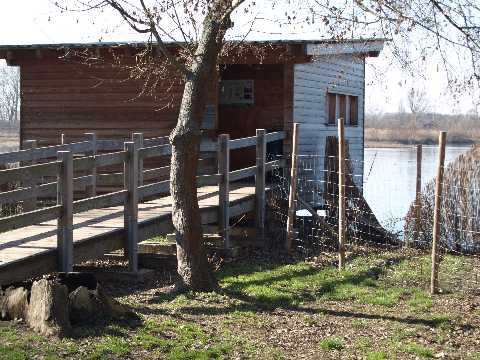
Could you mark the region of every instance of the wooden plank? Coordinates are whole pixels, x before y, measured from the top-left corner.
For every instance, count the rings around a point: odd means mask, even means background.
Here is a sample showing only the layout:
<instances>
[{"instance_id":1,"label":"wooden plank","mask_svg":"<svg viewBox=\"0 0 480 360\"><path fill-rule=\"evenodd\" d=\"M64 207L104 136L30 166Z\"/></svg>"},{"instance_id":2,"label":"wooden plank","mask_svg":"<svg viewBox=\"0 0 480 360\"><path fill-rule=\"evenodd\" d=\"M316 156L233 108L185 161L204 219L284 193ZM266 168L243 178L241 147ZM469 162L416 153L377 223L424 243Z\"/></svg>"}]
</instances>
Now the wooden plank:
<instances>
[{"instance_id":1,"label":"wooden plank","mask_svg":"<svg viewBox=\"0 0 480 360\"><path fill-rule=\"evenodd\" d=\"M73 272L73 154L69 151L58 151L58 160L61 161L61 168L58 177L57 204L61 205L61 209L57 224L57 241L58 263L58 270L64 272Z\"/></svg>"},{"instance_id":2,"label":"wooden plank","mask_svg":"<svg viewBox=\"0 0 480 360\"><path fill-rule=\"evenodd\" d=\"M125 142L125 150L127 153L127 159L124 166L125 182L125 188L127 191L127 200L124 207L124 227L126 235L126 243L124 247L125 254L128 258L129 264L129 271L134 273L138 272L138 203L139 199L138 192L138 176L139 160L137 144L136 142Z\"/></svg>"},{"instance_id":3,"label":"wooden plank","mask_svg":"<svg viewBox=\"0 0 480 360\"><path fill-rule=\"evenodd\" d=\"M340 270L344 268L345 264L345 253L346 231L346 190L345 173L346 169L345 164L345 145L344 122L344 118L340 118L337 120L338 124L338 147L339 145L338 154L338 189L339 193L338 214L338 254L339 260L338 267Z\"/></svg>"},{"instance_id":4,"label":"wooden plank","mask_svg":"<svg viewBox=\"0 0 480 360\"><path fill-rule=\"evenodd\" d=\"M98 167L102 167L106 166L119 164L123 163L126 159L126 154L128 154L124 151L121 151L117 152L97 155L95 158L95 165Z\"/></svg>"},{"instance_id":5,"label":"wooden plank","mask_svg":"<svg viewBox=\"0 0 480 360\"><path fill-rule=\"evenodd\" d=\"M266 205L265 192L266 170L265 164L266 162L266 129L256 129L256 136L257 140L256 149L256 172L255 179L256 211L255 219L257 231L257 236L263 240L265 229L265 211Z\"/></svg>"},{"instance_id":6,"label":"wooden plank","mask_svg":"<svg viewBox=\"0 0 480 360\"><path fill-rule=\"evenodd\" d=\"M140 200L157 195L164 194L168 194L170 191L170 181L168 180L164 180L166 181L163 181L151 184L145 185L139 188L139 198Z\"/></svg>"},{"instance_id":7,"label":"wooden plank","mask_svg":"<svg viewBox=\"0 0 480 360\"><path fill-rule=\"evenodd\" d=\"M219 181L221 178L220 174L212 174L208 175L200 175L196 177L197 187L207 186L212 185L217 185Z\"/></svg>"},{"instance_id":8,"label":"wooden plank","mask_svg":"<svg viewBox=\"0 0 480 360\"><path fill-rule=\"evenodd\" d=\"M253 136L251 137L247 137L238 139L230 140L229 145L230 150L238 149L252 146L256 146L256 138L257 137Z\"/></svg>"},{"instance_id":9,"label":"wooden plank","mask_svg":"<svg viewBox=\"0 0 480 360\"><path fill-rule=\"evenodd\" d=\"M56 176L58 172L61 164L57 161L53 161L48 163L38 164L16 168L8 169L4 170L0 170L0 184L21 180L28 179L32 179L39 178L45 176Z\"/></svg>"},{"instance_id":10,"label":"wooden plank","mask_svg":"<svg viewBox=\"0 0 480 360\"><path fill-rule=\"evenodd\" d=\"M39 223L52 220L57 219L60 213L61 207L59 206L54 206L36 210L29 212L2 218L0 220L0 234L11 230L18 229Z\"/></svg>"},{"instance_id":11,"label":"wooden plank","mask_svg":"<svg viewBox=\"0 0 480 360\"><path fill-rule=\"evenodd\" d=\"M152 169L144 170L144 175L143 173L144 180L150 180L158 178L164 176L169 176L170 172L170 166L164 166L166 167L161 167Z\"/></svg>"},{"instance_id":12,"label":"wooden plank","mask_svg":"<svg viewBox=\"0 0 480 360\"><path fill-rule=\"evenodd\" d=\"M230 182L232 182L247 178L252 177L256 175L257 168L256 166L252 166L250 167L233 171L230 172Z\"/></svg>"},{"instance_id":13,"label":"wooden plank","mask_svg":"<svg viewBox=\"0 0 480 360\"><path fill-rule=\"evenodd\" d=\"M35 149L25 150L21 150L13 152L5 153L0 154L0 164L13 163L27 161L47 159L56 157L58 151L71 151L74 153L80 153L88 150L90 145L89 142L82 141L82 142L66 144L62 145L58 145L43 147L38 147Z\"/></svg>"},{"instance_id":14,"label":"wooden plank","mask_svg":"<svg viewBox=\"0 0 480 360\"><path fill-rule=\"evenodd\" d=\"M37 186L38 179L33 177L31 178L24 179L23 184L24 187L29 188L30 192L30 197L23 202L23 209L22 207L23 212L29 212L35 210L37 201L37 196L36 194L37 190ZM26 149L33 150L37 148L37 140L25 140L23 148ZM36 163L36 159L33 152L33 159L30 161L22 165L26 166L30 165L34 165Z\"/></svg>"},{"instance_id":15,"label":"wooden plank","mask_svg":"<svg viewBox=\"0 0 480 360\"><path fill-rule=\"evenodd\" d=\"M274 132L266 134L266 141L267 143L279 140L282 140L286 138L286 133L283 131L276 131L278 132Z\"/></svg>"},{"instance_id":16,"label":"wooden plank","mask_svg":"<svg viewBox=\"0 0 480 360\"><path fill-rule=\"evenodd\" d=\"M147 147L151 147L161 145L168 145L169 143L169 136L162 136L160 137L151 138L147 139L144 139L144 146Z\"/></svg>"},{"instance_id":17,"label":"wooden plank","mask_svg":"<svg viewBox=\"0 0 480 360\"><path fill-rule=\"evenodd\" d=\"M97 196L90 198L74 201L73 206L73 212L74 214L94 209L98 209L117 206L121 204L124 204L127 199L127 190L122 190L114 192Z\"/></svg>"},{"instance_id":18,"label":"wooden plank","mask_svg":"<svg viewBox=\"0 0 480 360\"><path fill-rule=\"evenodd\" d=\"M91 180L90 184L86 188L86 197L92 197L96 196L96 189L97 169L94 161L93 160L93 165L91 169L87 171L87 175L91 175ZM97 153L97 139L95 133L85 133L86 140L90 142L90 150L85 153L86 156L91 156L94 160Z\"/></svg>"},{"instance_id":19,"label":"wooden plank","mask_svg":"<svg viewBox=\"0 0 480 360\"><path fill-rule=\"evenodd\" d=\"M171 146L169 145L159 145L157 146L147 147L140 149L139 150L139 158L143 159L151 157L164 156L171 155Z\"/></svg>"},{"instance_id":20,"label":"wooden plank","mask_svg":"<svg viewBox=\"0 0 480 360\"><path fill-rule=\"evenodd\" d=\"M219 225L224 246L227 250L230 246L229 237L229 220L230 218L229 213L230 199L229 201L230 184L230 180L229 176L230 172L230 165L229 161L230 155L230 149L229 147L230 143L228 134L221 134L218 139L218 173L220 174L219 187Z\"/></svg>"},{"instance_id":21,"label":"wooden plank","mask_svg":"<svg viewBox=\"0 0 480 360\"><path fill-rule=\"evenodd\" d=\"M291 252L294 236L294 231L293 226L295 215L295 200L296 196L298 167L297 163L298 161L298 150L299 128L299 124L294 122L293 131L291 162L290 183L289 194L289 198L287 220L287 239L286 248L287 252Z\"/></svg>"},{"instance_id":22,"label":"wooden plank","mask_svg":"<svg viewBox=\"0 0 480 360\"><path fill-rule=\"evenodd\" d=\"M144 140L143 133L133 133L132 136L132 141L136 143L136 149L140 149L144 147ZM144 182L144 178L143 169L144 169L143 162L143 158L138 160L138 186L142 186Z\"/></svg>"},{"instance_id":23,"label":"wooden plank","mask_svg":"<svg viewBox=\"0 0 480 360\"><path fill-rule=\"evenodd\" d=\"M97 150L104 151L119 151L123 150L124 145L124 141L122 140L114 140L98 139L97 142Z\"/></svg>"},{"instance_id":24,"label":"wooden plank","mask_svg":"<svg viewBox=\"0 0 480 360\"><path fill-rule=\"evenodd\" d=\"M443 184L444 166L445 158L446 132L442 131L439 135L439 146L438 161L435 191L435 198L434 211L433 228L432 241L431 260L432 264L431 269L431 279L430 290L431 294L437 294L439 291L439 250L440 228Z\"/></svg>"}]
</instances>

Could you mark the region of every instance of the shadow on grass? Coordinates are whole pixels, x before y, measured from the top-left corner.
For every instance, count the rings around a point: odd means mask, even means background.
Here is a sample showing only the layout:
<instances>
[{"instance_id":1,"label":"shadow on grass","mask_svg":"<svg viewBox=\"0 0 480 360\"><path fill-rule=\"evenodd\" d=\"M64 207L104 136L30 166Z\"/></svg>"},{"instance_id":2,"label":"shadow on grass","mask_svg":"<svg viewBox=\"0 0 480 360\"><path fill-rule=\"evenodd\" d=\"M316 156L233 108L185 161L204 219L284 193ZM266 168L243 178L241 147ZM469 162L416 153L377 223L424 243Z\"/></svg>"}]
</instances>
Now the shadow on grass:
<instances>
[{"instance_id":1,"label":"shadow on grass","mask_svg":"<svg viewBox=\"0 0 480 360\"><path fill-rule=\"evenodd\" d=\"M401 262L405 258L399 257L386 259L380 264L376 264L356 273L347 273L341 277L332 276L336 269L328 267L318 287L314 288L297 289L291 284L300 279L308 281L308 277L317 276L326 269L317 269L313 267L293 269L284 273L276 274L275 270L283 266L276 264L249 264L247 268L240 266L228 269L219 274L219 280L232 279L238 280L230 283L226 282L222 288L210 295L213 301L198 301L196 293L184 293L182 303L173 312L169 309L144 307L136 309L141 313L173 316L181 318L185 315L205 315L209 316L233 314L240 312L269 313L280 309L307 314L322 314L345 318L387 320L413 325L423 325L431 327L438 327L439 323L435 320L407 316L406 317L341 310L335 310L318 307L303 306L303 303L316 301L335 293L336 289L343 286L362 287L374 291L379 285L375 282L389 268ZM152 299L150 303L169 302L177 300L179 295L173 294L159 294ZM256 295L248 294L248 290L252 287L262 287ZM274 273L255 278L254 274L273 271ZM220 301L220 297L229 297L228 301ZM270 287L275 287L274 293L269 293ZM249 280L248 275L254 277ZM196 303L192 307L191 303Z\"/></svg>"}]
</instances>

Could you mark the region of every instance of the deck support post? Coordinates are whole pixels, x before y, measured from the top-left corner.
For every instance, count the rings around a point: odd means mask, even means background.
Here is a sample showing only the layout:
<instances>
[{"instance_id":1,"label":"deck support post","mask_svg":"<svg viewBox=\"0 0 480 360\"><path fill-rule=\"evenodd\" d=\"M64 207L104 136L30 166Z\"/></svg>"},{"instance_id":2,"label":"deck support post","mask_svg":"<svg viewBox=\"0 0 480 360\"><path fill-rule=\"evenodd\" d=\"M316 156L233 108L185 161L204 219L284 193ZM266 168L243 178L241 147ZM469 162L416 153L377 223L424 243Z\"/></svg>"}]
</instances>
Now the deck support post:
<instances>
[{"instance_id":1,"label":"deck support post","mask_svg":"<svg viewBox=\"0 0 480 360\"><path fill-rule=\"evenodd\" d=\"M57 223L57 240L58 262L58 269L62 272L73 272L73 154L69 151L60 151L56 154L58 159L61 163L57 184L57 204L62 206Z\"/></svg>"},{"instance_id":2,"label":"deck support post","mask_svg":"<svg viewBox=\"0 0 480 360\"><path fill-rule=\"evenodd\" d=\"M443 185L444 165L445 156L446 132L442 131L439 135L439 149L437 173L436 179L435 194L434 212L431 257L432 261L431 272L431 283L430 290L431 294L436 294L439 290L439 281L438 276L440 259L438 245L440 234L440 223Z\"/></svg>"},{"instance_id":3,"label":"deck support post","mask_svg":"<svg viewBox=\"0 0 480 360\"><path fill-rule=\"evenodd\" d=\"M218 173L220 174L219 187L219 225L225 250L230 248L229 229L229 203L230 161L229 136L228 134L221 134L218 139Z\"/></svg>"},{"instance_id":4,"label":"deck support post","mask_svg":"<svg viewBox=\"0 0 480 360\"><path fill-rule=\"evenodd\" d=\"M32 211L36 209L37 199L37 178L33 177L30 177L24 180L23 187L30 188L31 194L30 199L23 201L23 212L27 212ZM33 154L32 155L32 160L24 163L24 166L28 165L32 165L36 164L35 150L37 147L37 140L27 140L23 142L23 148L27 150L31 150Z\"/></svg>"},{"instance_id":5,"label":"deck support post","mask_svg":"<svg viewBox=\"0 0 480 360\"><path fill-rule=\"evenodd\" d=\"M129 271L134 273L138 272L138 188L138 150L135 142L125 142L124 149L127 153L127 158L124 164L124 186L128 193L124 208L124 219L125 239L124 250L129 262Z\"/></svg>"},{"instance_id":6,"label":"deck support post","mask_svg":"<svg viewBox=\"0 0 480 360\"><path fill-rule=\"evenodd\" d=\"M345 170L345 146L344 123L344 119L339 117L338 122L338 189L339 193L338 214L338 267L340 270L344 268L345 262L345 251L346 229L346 201Z\"/></svg>"},{"instance_id":7,"label":"deck support post","mask_svg":"<svg viewBox=\"0 0 480 360\"><path fill-rule=\"evenodd\" d=\"M97 139L95 133L84 133L86 140L90 142L90 150L86 152L86 156L93 156L93 165L90 171L86 175L91 175L91 180L90 185L86 189L86 197L96 197L96 187L97 169L95 163L95 157L97 153Z\"/></svg>"},{"instance_id":8,"label":"deck support post","mask_svg":"<svg viewBox=\"0 0 480 360\"><path fill-rule=\"evenodd\" d=\"M292 251L292 247L294 236L294 230L293 226L295 217L295 208L297 187L298 163L298 151L299 129L299 124L294 122L293 129L293 138L292 143L291 162L290 183L288 209L287 222L286 251L290 253Z\"/></svg>"},{"instance_id":9,"label":"deck support post","mask_svg":"<svg viewBox=\"0 0 480 360\"><path fill-rule=\"evenodd\" d=\"M265 209L266 205L265 192L266 170L265 166L266 162L266 129L256 129L256 169L255 184L256 206L256 218L257 238L263 240L265 233Z\"/></svg>"},{"instance_id":10,"label":"deck support post","mask_svg":"<svg viewBox=\"0 0 480 360\"><path fill-rule=\"evenodd\" d=\"M132 141L136 143L136 146L137 150L143 148L144 146L144 138L143 133L133 133L132 136ZM138 183L139 187L144 185L143 168L143 162L144 164L143 158L139 158L138 161Z\"/></svg>"}]
</instances>

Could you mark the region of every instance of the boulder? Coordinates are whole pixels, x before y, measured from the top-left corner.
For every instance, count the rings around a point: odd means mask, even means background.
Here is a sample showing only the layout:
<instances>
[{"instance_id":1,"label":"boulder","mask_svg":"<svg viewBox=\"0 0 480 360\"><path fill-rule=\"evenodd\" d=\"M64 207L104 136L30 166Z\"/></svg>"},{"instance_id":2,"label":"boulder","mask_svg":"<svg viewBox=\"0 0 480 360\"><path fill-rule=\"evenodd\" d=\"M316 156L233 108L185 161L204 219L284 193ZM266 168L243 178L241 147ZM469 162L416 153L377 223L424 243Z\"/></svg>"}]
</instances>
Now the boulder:
<instances>
[{"instance_id":1,"label":"boulder","mask_svg":"<svg viewBox=\"0 0 480 360\"><path fill-rule=\"evenodd\" d=\"M28 305L28 290L23 287L13 288L15 287L8 287L3 294L0 294L0 318L4 320L9 320L24 319Z\"/></svg>"}]
</instances>

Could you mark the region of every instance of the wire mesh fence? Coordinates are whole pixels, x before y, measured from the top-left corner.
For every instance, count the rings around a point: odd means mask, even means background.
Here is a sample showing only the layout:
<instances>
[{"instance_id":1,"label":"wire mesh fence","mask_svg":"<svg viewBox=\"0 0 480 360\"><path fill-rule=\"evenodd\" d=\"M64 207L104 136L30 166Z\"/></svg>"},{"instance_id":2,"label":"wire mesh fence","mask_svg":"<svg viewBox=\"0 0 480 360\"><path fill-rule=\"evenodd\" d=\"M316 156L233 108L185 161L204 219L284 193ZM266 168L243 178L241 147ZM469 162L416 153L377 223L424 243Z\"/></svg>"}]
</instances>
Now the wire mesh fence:
<instances>
[{"instance_id":1,"label":"wire mesh fence","mask_svg":"<svg viewBox=\"0 0 480 360\"><path fill-rule=\"evenodd\" d=\"M435 196L435 179L428 181L423 187L417 198L413 195L410 205L404 213L394 213L389 219L384 213L380 221L370 206L363 192L365 181L375 181L375 191L385 195L385 201L401 197L404 189L393 182L382 183L382 179L369 179L371 162L347 158L345 178L346 216L346 250L351 252L357 249L380 249L391 250L408 248L413 249L409 256L417 256L419 259L417 271L424 275L429 272L431 267L430 254L432 239ZM439 278L443 289L458 287L459 282L468 289L479 289L480 265L480 147L475 147L446 166L442 184L443 195L441 199L439 249ZM336 253L339 249L338 236L339 196L338 175L338 156L310 155L297 155L298 169L294 225L294 250L306 256L312 256L324 252ZM275 184L269 203L272 214L279 226L285 229L288 213L288 198L291 180L289 171L279 169L272 175ZM442 261L450 265L442 267ZM291 158L286 157L286 161L291 163ZM409 175L415 180L415 173ZM391 166L397 166L392 160Z\"/></svg>"}]
</instances>

